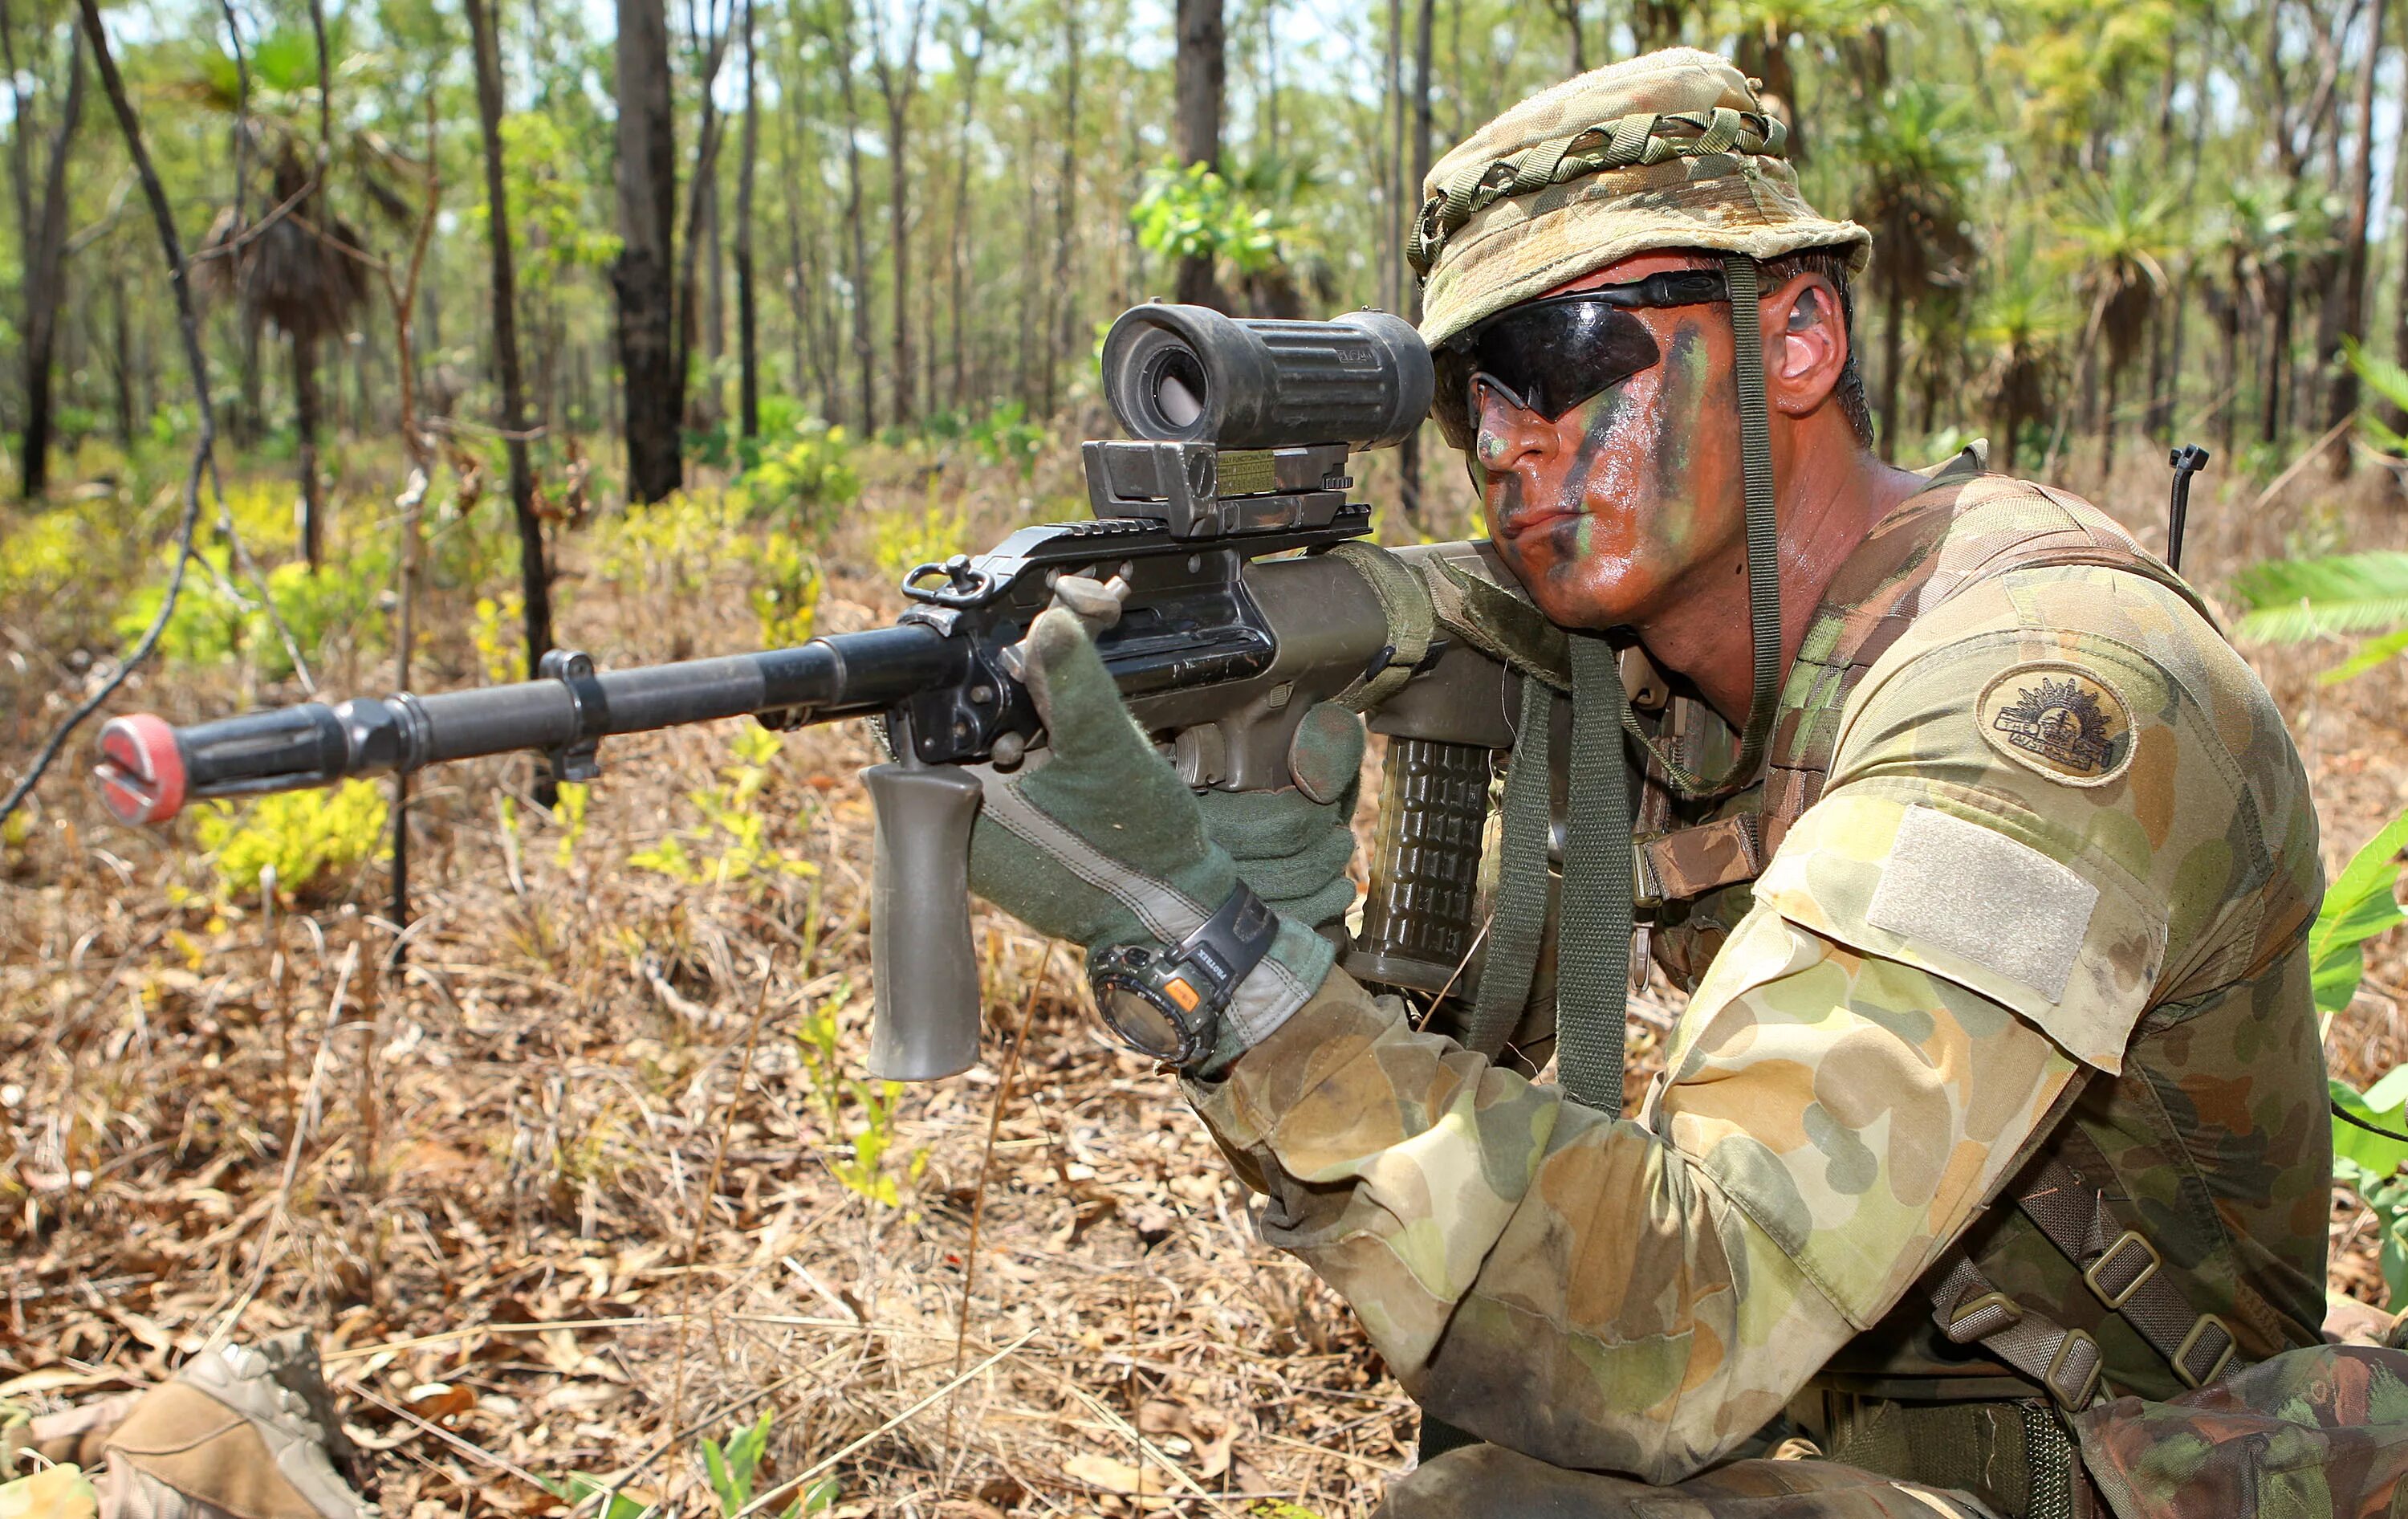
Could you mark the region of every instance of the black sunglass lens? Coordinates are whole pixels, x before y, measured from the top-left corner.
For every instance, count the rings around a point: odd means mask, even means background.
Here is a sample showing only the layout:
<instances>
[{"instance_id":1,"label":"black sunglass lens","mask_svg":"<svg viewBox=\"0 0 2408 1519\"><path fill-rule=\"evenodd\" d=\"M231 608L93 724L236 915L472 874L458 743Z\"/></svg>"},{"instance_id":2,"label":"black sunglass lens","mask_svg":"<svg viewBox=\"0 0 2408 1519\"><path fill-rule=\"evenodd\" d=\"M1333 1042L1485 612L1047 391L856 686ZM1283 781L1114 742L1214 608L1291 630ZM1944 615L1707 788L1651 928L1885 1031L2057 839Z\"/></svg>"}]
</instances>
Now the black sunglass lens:
<instances>
[{"instance_id":1,"label":"black sunglass lens","mask_svg":"<svg viewBox=\"0 0 2408 1519\"><path fill-rule=\"evenodd\" d=\"M1598 301L1562 300L1540 304L1508 315L1480 335L1472 357L1480 371L1493 376L1549 420L1661 361L1661 351L1645 324L1627 311Z\"/></svg>"}]
</instances>

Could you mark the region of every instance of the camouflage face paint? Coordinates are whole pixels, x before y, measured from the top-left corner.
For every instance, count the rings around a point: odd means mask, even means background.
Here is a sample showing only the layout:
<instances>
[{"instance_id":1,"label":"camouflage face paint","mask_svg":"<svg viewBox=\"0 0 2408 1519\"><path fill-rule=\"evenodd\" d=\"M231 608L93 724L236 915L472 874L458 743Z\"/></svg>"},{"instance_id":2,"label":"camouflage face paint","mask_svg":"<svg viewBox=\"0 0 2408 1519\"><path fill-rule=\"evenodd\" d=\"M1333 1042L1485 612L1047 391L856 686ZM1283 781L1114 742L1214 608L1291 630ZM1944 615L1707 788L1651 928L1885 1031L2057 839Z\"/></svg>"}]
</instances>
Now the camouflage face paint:
<instances>
[{"instance_id":1,"label":"camouflage face paint","mask_svg":"<svg viewBox=\"0 0 2408 1519\"><path fill-rule=\"evenodd\" d=\"M1737 431L1723 419L1727 386L1718 381L1711 317L1649 314L1666 359L1549 423L1499 409L1487 416L1489 517L1502 555L1553 620L1570 626L1643 625L1652 611L1727 546L1725 517L1737 521L1735 504L1723 502L1720 475L1709 468L1713 438Z\"/></svg>"}]
</instances>

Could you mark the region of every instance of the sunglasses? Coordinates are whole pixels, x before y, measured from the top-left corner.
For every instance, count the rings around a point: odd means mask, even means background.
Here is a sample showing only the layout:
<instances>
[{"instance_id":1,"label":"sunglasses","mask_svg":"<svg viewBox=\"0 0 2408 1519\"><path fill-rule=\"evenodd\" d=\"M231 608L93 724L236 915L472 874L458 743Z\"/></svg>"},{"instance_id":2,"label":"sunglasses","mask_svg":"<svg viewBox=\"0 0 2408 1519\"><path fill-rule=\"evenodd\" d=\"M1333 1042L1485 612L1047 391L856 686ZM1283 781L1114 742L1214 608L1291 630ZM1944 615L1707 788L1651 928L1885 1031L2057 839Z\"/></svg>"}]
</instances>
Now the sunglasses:
<instances>
[{"instance_id":1,"label":"sunglasses","mask_svg":"<svg viewBox=\"0 0 2408 1519\"><path fill-rule=\"evenodd\" d=\"M1478 424L1483 387L1548 422L1661 361L1661 351L1646 325L1630 313L1632 308L1665 308L1725 301L1728 295L1723 274L1707 270L1659 271L1640 280L1546 297L1512 308L1441 343L1433 352L1437 401L1432 413L1449 445L1469 451Z\"/></svg>"}]
</instances>

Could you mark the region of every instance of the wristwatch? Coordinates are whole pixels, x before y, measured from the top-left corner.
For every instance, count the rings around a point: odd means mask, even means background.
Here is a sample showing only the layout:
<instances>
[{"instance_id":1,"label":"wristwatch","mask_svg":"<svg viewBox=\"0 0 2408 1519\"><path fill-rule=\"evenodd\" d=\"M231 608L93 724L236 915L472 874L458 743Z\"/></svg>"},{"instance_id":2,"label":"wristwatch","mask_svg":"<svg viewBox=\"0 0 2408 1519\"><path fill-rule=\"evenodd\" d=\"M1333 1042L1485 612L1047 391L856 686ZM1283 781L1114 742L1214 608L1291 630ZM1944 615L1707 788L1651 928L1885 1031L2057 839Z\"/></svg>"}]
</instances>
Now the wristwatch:
<instances>
[{"instance_id":1,"label":"wristwatch","mask_svg":"<svg viewBox=\"0 0 2408 1519\"><path fill-rule=\"evenodd\" d=\"M1101 1016L1122 1041L1138 1053L1177 1066L1191 1065L1213 1048L1220 1020L1240 983L1271 949L1280 923L1274 911L1240 881L1209 920L1177 945L1167 948L1157 941L1128 942L1098 949L1090 958L1089 978Z\"/></svg>"}]
</instances>

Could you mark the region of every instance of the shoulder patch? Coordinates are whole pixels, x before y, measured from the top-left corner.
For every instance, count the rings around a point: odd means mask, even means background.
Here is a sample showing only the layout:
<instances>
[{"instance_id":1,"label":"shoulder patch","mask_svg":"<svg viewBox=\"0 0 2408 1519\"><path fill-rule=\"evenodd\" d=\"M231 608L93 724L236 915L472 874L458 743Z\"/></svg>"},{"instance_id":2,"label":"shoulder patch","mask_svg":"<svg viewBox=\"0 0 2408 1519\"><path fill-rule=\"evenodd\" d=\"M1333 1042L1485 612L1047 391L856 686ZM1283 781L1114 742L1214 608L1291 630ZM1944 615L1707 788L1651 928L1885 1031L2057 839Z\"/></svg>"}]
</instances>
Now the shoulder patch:
<instances>
[{"instance_id":1,"label":"shoulder patch","mask_svg":"<svg viewBox=\"0 0 2408 1519\"><path fill-rule=\"evenodd\" d=\"M2052 781L2077 786L2100 786L2122 775L2133 754L2130 709L2119 694L2091 672L2068 664L2042 661L2021 664L2001 672L1985 687L1976 708L1976 726L1986 742L2007 758Z\"/></svg>"}]
</instances>

